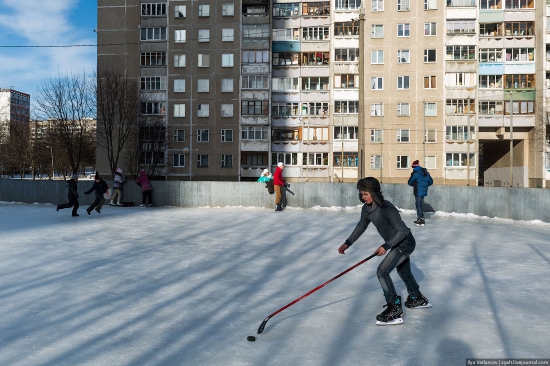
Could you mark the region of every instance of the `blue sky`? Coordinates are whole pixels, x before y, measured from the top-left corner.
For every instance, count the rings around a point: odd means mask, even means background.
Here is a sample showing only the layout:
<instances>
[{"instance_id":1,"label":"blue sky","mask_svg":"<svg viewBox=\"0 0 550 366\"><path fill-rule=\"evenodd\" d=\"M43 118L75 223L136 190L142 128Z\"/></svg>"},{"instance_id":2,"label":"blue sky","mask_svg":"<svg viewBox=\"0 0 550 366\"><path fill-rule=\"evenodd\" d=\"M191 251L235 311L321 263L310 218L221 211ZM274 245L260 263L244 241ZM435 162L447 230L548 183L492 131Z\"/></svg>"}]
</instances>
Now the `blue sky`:
<instances>
[{"instance_id":1,"label":"blue sky","mask_svg":"<svg viewBox=\"0 0 550 366\"><path fill-rule=\"evenodd\" d=\"M96 47L79 47L74 45L96 45L97 39L94 29L97 25L97 0L0 0L0 88L8 88L12 87L16 90L30 94L32 100L37 88L47 78L73 74L92 73L96 71ZM6 46L49 46L47 47L4 47ZM50 46L73 46L71 47L48 47Z\"/></svg>"}]
</instances>

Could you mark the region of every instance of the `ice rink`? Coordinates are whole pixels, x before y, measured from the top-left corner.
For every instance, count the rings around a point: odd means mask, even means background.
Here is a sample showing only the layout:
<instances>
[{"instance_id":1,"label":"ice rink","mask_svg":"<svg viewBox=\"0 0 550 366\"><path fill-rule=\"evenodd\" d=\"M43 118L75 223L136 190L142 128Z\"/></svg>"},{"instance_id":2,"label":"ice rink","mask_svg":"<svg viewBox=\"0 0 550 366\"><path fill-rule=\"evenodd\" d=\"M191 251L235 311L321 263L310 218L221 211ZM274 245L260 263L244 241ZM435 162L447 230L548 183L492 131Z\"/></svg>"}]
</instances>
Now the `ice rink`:
<instances>
[{"instance_id":1,"label":"ice rink","mask_svg":"<svg viewBox=\"0 0 550 366\"><path fill-rule=\"evenodd\" d=\"M384 327L375 325L375 316L383 310L384 298L375 273L381 258L377 256L270 319L261 335L255 333L265 317L372 254L383 242L373 226L342 256L336 252L359 220L360 208L300 209L289 208L280 214L263 208L139 208L105 207L102 213L89 216L81 205L79 217L71 217L70 208L56 212L54 204L0 203L0 365L225 365L294 365L323 366L346 365L466 365L466 358L550 358L550 322L547 309L550 303L550 224L494 219L439 213L427 217L425 227L415 227L413 211L406 211L401 215L415 236L418 245L412 256L413 272L433 308L405 310L404 324ZM398 292L406 299L407 291L395 271L392 276ZM256 336L256 342L247 342L248 335Z\"/></svg>"}]
</instances>

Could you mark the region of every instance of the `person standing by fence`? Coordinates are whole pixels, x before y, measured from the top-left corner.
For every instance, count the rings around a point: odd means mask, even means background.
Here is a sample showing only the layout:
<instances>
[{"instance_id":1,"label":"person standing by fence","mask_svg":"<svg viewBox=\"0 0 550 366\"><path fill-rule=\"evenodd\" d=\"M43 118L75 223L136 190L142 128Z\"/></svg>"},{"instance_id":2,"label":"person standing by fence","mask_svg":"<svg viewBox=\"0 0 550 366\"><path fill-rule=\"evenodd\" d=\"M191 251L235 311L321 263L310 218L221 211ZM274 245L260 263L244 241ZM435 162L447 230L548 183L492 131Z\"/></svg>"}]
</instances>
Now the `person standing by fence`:
<instances>
[{"instance_id":1,"label":"person standing by fence","mask_svg":"<svg viewBox=\"0 0 550 366\"><path fill-rule=\"evenodd\" d=\"M150 208L152 205L153 207L152 198L152 187L148 178L145 170L141 170L139 178L134 182L141 187L142 193L142 203L139 207L145 207L148 200Z\"/></svg>"},{"instance_id":2,"label":"person standing by fence","mask_svg":"<svg viewBox=\"0 0 550 366\"><path fill-rule=\"evenodd\" d=\"M285 186L285 182L282 174L284 167L284 163L279 162L273 176L273 181L275 190L276 198L276 202L275 200L276 206L275 211L283 211L282 203L286 206L286 197L283 197L283 194L285 194L283 187Z\"/></svg>"},{"instance_id":3,"label":"person standing by fence","mask_svg":"<svg viewBox=\"0 0 550 366\"><path fill-rule=\"evenodd\" d=\"M113 186L113 192L110 203L110 207L115 205L120 206L123 204L121 203L122 197L122 187L125 180L126 179L121 168L117 168L113 178L114 181ZM118 202L116 202L117 197L118 198Z\"/></svg>"}]
</instances>

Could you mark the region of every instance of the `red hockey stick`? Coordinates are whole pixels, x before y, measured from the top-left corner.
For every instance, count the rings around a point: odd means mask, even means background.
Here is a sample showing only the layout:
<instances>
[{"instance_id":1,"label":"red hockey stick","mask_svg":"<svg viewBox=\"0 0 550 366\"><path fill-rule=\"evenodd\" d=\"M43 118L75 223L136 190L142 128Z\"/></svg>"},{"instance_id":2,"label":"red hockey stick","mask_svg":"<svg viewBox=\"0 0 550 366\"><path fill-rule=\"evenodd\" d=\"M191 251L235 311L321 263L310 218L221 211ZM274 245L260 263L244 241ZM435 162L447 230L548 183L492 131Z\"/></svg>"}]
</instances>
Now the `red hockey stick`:
<instances>
[{"instance_id":1,"label":"red hockey stick","mask_svg":"<svg viewBox=\"0 0 550 366\"><path fill-rule=\"evenodd\" d=\"M288 304L266 317L263 321L258 329L257 333L260 334L262 333L264 329L266 324L269 320L272 317L305 298L323 287L327 285L338 278L376 256L376 254L372 254L372 255L359 262L326 282L320 285L304 295Z\"/></svg>"}]
</instances>

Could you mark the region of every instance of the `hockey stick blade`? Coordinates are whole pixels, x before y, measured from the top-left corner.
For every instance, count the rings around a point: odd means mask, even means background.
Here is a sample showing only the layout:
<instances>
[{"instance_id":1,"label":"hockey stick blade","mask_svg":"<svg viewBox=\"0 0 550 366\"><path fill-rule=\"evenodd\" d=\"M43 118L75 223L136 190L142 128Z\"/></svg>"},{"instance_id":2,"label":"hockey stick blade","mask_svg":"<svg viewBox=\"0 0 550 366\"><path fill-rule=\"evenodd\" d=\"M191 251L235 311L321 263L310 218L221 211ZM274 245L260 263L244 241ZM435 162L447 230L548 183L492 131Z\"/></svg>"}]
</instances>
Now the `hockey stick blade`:
<instances>
[{"instance_id":1,"label":"hockey stick blade","mask_svg":"<svg viewBox=\"0 0 550 366\"><path fill-rule=\"evenodd\" d=\"M279 313L310 295L350 271L371 259L377 255L372 253L372 255L364 259L326 282L322 284L305 294L286 305L268 316L264 320L261 324L258 329L257 334L261 334L263 332L267 322L269 321L269 319Z\"/></svg>"}]
</instances>

